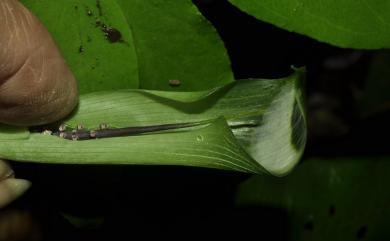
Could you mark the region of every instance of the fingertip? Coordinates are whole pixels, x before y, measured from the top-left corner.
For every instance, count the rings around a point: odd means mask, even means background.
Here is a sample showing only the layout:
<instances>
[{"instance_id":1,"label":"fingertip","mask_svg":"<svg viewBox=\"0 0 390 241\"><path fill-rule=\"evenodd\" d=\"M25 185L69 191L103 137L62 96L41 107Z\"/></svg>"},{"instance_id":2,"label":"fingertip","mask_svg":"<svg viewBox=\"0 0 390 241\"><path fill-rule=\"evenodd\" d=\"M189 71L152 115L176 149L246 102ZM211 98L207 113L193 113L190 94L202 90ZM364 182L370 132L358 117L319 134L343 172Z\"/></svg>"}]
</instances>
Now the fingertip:
<instances>
[{"instance_id":1,"label":"fingertip","mask_svg":"<svg viewBox=\"0 0 390 241\"><path fill-rule=\"evenodd\" d=\"M9 0L0 0L0 113L0 123L21 126L30 126L41 125L54 122L66 117L76 106L78 102L78 95L77 82L72 72L69 68L54 40L48 31L35 15L23 6L19 1Z\"/></svg>"},{"instance_id":2,"label":"fingertip","mask_svg":"<svg viewBox=\"0 0 390 241\"><path fill-rule=\"evenodd\" d=\"M2 208L9 204L11 202L17 199L31 187L31 182L27 180L21 179L9 178L0 182L0 208Z\"/></svg>"}]
</instances>

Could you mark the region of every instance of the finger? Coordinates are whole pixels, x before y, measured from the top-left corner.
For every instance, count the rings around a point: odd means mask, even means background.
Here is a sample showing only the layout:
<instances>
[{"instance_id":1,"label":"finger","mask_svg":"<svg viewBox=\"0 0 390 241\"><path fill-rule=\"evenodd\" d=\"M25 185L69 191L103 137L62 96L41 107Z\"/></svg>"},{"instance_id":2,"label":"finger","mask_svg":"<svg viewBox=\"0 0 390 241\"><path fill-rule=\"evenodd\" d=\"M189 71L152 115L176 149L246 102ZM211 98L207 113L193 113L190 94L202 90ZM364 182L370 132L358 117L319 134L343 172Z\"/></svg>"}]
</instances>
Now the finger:
<instances>
[{"instance_id":1,"label":"finger","mask_svg":"<svg viewBox=\"0 0 390 241\"><path fill-rule=\"evenodd\" d=\"M31 182L27 180L21 179L9 178L2 181L0 181L0 208L4 207L19 197L31 186Z\"/></svg>"},{"instance_id":2,"label":"finger","mask_svg":"<svg viewBox=\"0 0 390 241\"><path fill-rule=\"evenodd\" d=\"M0 159L0 181L5 180L5 179L13 177L14 175L13 171L10 166L9 163Z\"/></svg>"},{"instance_id":3,"label":"finger","mask_svg":"<svg viewBox=\"0 0 390 241\"><path fill-rule=\"evenodd\" d=\"M19 240L28 241L35 241L42 240L42 233L40 225L31 213L27 211L21 210L7 210L0 213L0 241L15 241Z\"/></svg>"},{"instance_id":4,"label":"finger","mask_svg":"<svg viewBox=\"0 0 390 241\"><path fill-rule=\"evenodd\" d=\"M4 161L0 159L0 208L4 207L5 206L23 194L31 185L29 181L21 179L16 179L15 180L13 171L8 163L9 162Z\"/></svg>"},{"instance_id":5,"label":"finger","mask_svg":"<svg viewBox=\"0 0 390 241\"><path fill-rule=\"evenodd\" d=\"M62 118L69 114L73 109L77 103L77 86L74 76L68 68L51 36L39 20L20 3L16 0L0 0L0 7L0 122L2 123L27 126L43 124L52 122Z\"/></svg>"}]
</instances>

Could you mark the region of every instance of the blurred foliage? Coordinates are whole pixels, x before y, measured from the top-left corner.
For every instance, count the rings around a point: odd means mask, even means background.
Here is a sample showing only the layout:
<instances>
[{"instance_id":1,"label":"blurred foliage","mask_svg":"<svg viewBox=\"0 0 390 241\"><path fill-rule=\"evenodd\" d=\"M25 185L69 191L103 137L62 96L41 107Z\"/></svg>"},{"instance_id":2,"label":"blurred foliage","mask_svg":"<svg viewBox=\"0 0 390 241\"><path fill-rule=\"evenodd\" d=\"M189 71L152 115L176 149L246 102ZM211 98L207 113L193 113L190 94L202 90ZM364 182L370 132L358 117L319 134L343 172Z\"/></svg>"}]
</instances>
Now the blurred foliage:
<instances>
[{"instance_id":1,"label":"blurred foliage","mask_svg":"<svg viewBox=\"0 0 390 241\"><path fill-rule=\"evenodd\" d=\"M277 178L266 176L254 176L241 185L237 196L237 204L241 206L255 206L277 208L287 212L291 223L291 237L287 240L361 240L388 240L390 236L388 230L390 223L390 194L387 190L387 185L390 181L390 157L349 157L347 158L314 158L303 161L289 176L282 178Z\"/></svg>"},{"instance_id":2,"label":"blurred foliage","mask_svg":"<svg viewBox=\"0 0 390 241\"><path fill-rule=\"evenodd\" d=\"M358 95L358 106L360 115L364 116L373 115L380 112L390 111L390 50L383 50L381 51L377 51L373 53L371 61L369 67L366 81L364 86Z\"/></svg>"}]
</instances>

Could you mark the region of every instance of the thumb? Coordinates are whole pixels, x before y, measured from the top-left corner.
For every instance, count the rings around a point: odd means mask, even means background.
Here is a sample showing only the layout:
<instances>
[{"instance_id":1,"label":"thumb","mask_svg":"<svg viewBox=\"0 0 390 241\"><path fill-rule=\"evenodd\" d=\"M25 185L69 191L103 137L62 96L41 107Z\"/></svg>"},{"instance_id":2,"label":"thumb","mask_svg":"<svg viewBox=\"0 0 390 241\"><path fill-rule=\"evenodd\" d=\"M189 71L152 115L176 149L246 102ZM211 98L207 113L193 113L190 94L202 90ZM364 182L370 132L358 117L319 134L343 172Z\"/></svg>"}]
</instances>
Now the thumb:
<instances>
[{"instance_id":1,"label":"thumb","mask_svg":"<svg viewBox=\"0 0 390 241\"><path fill-rule=\"evenodd\" d=\"M77 87L75 79L73 75L68 68L51 36L39 20L20 3L16 0L0 0L0 123L25 126L39 125L49 123L61 119L70 113L77 104Z\"/></svg>"},{"instance_id":2,"label":"thumb","mask_svg":"<svg viewBox=\"0 0 390 241\"><path fill-rule=\"evenodd\" d=\"M29 181L21 179L16 179L11 168L6 161L4 161L0 159L0 209L2 208L23 194L31 185Z\"/></svg>"}]
</instances>

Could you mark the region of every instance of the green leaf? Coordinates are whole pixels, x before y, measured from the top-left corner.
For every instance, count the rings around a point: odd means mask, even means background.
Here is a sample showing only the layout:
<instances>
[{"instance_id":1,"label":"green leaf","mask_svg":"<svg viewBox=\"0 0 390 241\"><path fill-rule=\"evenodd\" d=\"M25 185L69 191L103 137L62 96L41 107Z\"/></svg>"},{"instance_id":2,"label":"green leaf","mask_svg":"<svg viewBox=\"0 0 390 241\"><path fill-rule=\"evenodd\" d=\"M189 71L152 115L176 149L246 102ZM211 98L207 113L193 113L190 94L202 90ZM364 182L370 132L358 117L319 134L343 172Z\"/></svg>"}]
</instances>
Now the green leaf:
<instances>
[{"instance_id":1,"label":"green leaf","mask_svg":"<svg viewBox=\"0 0 390 241\"><path fill-rule=\"evenodd\" d=\"M150 0L146 1L130 0L117 0L133 31L136 49L138 54L140 80L140 88L146 89L170 90L173 88L169 86L169 80L181 80L180 90L204 90L223 85L234 80L230 65L229 58L223 44L216 31L212 26L201 14L191 0Z\"/></svg>"},{"instance_id":2,"label":"green leaf","mask_svg":"<svg viewBox=\"0 0 390 241\"><path fill-rule=\"evenodd\" d=\"M39 1L27 0L21 0L25 5L36 14L52 34L63 55L75 76L78 82L80 93L84 93L102 90L110 90L126 88L138 88L139 84L137 57L133 39L132 32L127 23L125 18L121 13L120 7L116 5L114 1L110 4L105 4L105 15L100 17L95 0L85 0L81 1L73 0L58 0L54 1L46 0ZM102 30L96 23L97 21L119 30L122 36L123 42L111 43L106 39ZM92 15L88 15L88 11L91 11Z\"/></svg>"},{"instance_id":3,"label":"green leaf","mask_svg":"<svg viewBox=\"0 0 390 241\"><path fill-rule=\"evenodd\" d=\"M253 176L240 186L237 198L237 203L243 206L275 208L284 212L290 218L284 222L292 225L283 230L277 230L290 232L290 240L356 240L364 235L364 240L387 240L389 236L388 224L390 223L390 211L388 207L390 196L386 183L390 183L390 157L349 157L347 158L313 158L302 162L291 174L284 178L276 178L268 176ZM368 231L362 235L362 229Z\"/></svg>"},{"instance_id":4,"label":"green leaf","mask_svg":"<svg viewBox=\"0 0 390 241\"><path fill-rule=\"evenodd\" d=\"M254 16L259 19L287 30L303 34L318 40L342 47L371 49L390 48L390 1L386 0L362 0L358 1L350 0L317 1L303 0L281 0L277 1L271 0L229 0L230 2L249 14Z\"/></svg>"},{"instance_id":5,"label":"green leaf","mask_svg":"<svg viewBox=\"0 0 390 241\"><path fill-rule=\"evenodd\" d=\"M123 90L91 93L81 96L78 110L64 123L74 129L78 123L95 130L100 123L108 123L113 127L139 126L178 123L209 121L208 124L177 131L134 136L82 141L71 141L40 133L32 133L22 140L18 139L13 140L2 138L3 133L0 134L0 157L13 160L53 163L98 164L180 165L206 167L256 173L268 172L277 175L284 175L292 169L300 158L305 144L306 132L305 116L302 107L302 97L300 89L300 82L304 72L299 70L290 77L276 80L244 80L233 83L219 89L211 89L209 94L202 92L187 93L191 98L182 98L184 93L137 90Z\"/></svg>"},{"instance_id":6,"label":"green leaf","mask_svg":"<svg viewBox=\"0 0 390 241\"><path fill-rule=\"evenodd\" d=\"M226 50L213 27L200 13L190 0L180 1L171 0L167 1L157 0L150 1L122 0L39 0L21 0L25 5L36 14L52 34L78 81L81 94L102 90L137 88L167 90L204 90L223 85L234 80ZM177 87L169 86L169 80L180 80L181 85Z\"/></svg>"}]
</instances>

